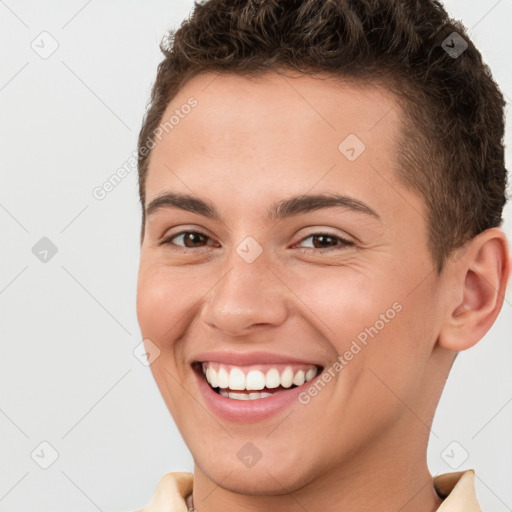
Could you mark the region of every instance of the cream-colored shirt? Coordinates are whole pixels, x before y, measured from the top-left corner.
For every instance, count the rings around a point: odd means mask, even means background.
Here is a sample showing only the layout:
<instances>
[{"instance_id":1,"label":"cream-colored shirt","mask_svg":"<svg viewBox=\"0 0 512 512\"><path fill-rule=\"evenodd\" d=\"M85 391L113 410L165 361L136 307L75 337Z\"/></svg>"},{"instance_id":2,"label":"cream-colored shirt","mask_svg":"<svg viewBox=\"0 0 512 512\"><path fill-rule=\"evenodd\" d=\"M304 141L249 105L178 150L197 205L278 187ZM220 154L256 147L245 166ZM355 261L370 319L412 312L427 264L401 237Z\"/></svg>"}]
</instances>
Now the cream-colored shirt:
<instances>
[{"instance_id":1,"label":"cream-colored shirt","mask_svg":"<svg viewBox=\"0 0 512 512\"><path fill-rule=\"evenodd\" d=\"M475 474L473 469L459 472L442 474L433 478L435 488L439 495L446 498L436 512L482 512L476 497L475 486ZM165 474L158 483L153 497L149 505L136 512L188 512L186 498L192 493L193 483L193 475L189 473L177 473Z\"/></svg>"}]
</instances>

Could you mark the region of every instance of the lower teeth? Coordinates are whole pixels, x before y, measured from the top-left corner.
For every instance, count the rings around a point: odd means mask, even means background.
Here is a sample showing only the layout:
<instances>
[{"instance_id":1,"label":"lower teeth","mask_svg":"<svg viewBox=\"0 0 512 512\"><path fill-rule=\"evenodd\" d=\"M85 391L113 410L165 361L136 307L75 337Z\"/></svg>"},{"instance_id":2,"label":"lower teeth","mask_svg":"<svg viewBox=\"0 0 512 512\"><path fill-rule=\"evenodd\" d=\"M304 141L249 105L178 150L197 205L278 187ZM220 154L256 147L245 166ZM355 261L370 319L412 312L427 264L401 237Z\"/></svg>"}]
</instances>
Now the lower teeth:
<instances>
[{"instance_id":1,"label":"lower teeth","mask_svg":"<svg viewBox=\"0 0 512 512\"><path fill-rule=\"evenodd\" d=\"M258 391L247 393L233 391L229 391L226 389L215 389L216 392L222 396L237 400L255 400L270 397L277 393L285 391L285 389L275 391L272 393L262 391Z\"/></svg>"}]
</instances>

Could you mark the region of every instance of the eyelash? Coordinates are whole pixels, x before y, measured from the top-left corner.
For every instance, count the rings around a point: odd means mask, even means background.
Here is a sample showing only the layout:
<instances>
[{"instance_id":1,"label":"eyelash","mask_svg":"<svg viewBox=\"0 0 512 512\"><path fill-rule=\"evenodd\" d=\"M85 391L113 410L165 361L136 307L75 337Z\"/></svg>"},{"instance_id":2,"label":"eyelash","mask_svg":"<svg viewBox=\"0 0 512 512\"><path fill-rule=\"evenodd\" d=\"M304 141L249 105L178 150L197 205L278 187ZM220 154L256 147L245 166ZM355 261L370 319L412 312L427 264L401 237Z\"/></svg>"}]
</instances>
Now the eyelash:
<instances>
[{"instance_id":1,"label":"eyelash","mask_svg":"<svg viewBox=\"0 0 512 512\"><path fill-rule=\"evenodd\" d=\"M191 231L182 231L164 239L157 245L173 245L172 250L181 253L189 253L189 251L193 251L199 249L203 249L204 247L195 248L191 247L184 247L178 246L170 241L177 237L188 234L195 234L203 236L210 240L209 236L199 231L189 230ZM298 243L304 242L306 240L313 237L326 236L336 240L345 247L350 246L355 246L354 242L345 239L337 235L332 234L328 232L316 232L318 233L313 233L301 239ZM335 247L317 248L299 248L298 250L302 252L311 252L316 253L342 249L344 247Z\"/></svg>"}]
</instances>

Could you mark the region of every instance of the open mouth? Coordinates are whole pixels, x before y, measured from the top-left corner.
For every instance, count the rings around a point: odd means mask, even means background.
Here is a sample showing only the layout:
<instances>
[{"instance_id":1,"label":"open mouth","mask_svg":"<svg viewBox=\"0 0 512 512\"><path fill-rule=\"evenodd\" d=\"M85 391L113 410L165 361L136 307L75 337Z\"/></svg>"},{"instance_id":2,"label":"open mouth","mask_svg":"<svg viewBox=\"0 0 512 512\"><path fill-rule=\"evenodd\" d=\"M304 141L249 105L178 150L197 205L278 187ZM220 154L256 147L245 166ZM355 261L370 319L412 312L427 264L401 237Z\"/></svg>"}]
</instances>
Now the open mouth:
<instances>
[{"instance_id":1,"label":"open mouth","mask_svg":"<svg viewBox=\"0 0 512 512\"><path fill-rule=\"evenodd\" d=\"M316 365L292 364L238 366L228 364L204 361L195 363L196 368L214 392L224 397L236 400L256 400L265 399L303 385L314 378L323 368Z\"/></svg>"}]
</instances>

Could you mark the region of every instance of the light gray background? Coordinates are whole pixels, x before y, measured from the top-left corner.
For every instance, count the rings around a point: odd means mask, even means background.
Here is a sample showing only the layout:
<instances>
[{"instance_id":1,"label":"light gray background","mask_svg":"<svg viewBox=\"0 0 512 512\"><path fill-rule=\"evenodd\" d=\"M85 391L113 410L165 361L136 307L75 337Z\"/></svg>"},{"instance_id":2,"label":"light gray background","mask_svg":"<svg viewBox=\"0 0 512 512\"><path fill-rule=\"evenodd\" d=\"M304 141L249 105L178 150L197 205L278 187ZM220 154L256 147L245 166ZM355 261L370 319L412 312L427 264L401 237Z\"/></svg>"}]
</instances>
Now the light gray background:
<instances>
[{"instance_id":1,"label":"light gray background","mask_svg":"<svg viewBox=\"0 0 512 512\"><path fill-rule=\"evenodd\" d=\"M135 152L137 134L160 56L158 42L167 29L178 26L190 11L192 1L28 1L0 0L0 109L2 186L0 190L1 253L0 302L2 336L0 421L1 435L0 511L118 511L138 508L148 503L159 479L166 471L191 471L192 462L147 368L134 357L133 350L141 341L135 310L136 279L139 255L140 212L135 169L102 202L93 197L92 190L107 180ZM459 355L435 418L428 457L432 473L449 472L467 456L459 469L477 469L477 494L485 511L512 511L512 347L511 343L512 303L510 290L502 312L494 327L479 345ZM509 101L512 96L512 1L452 0L444 2L450 13L464 22ZM45 264L35 257L31 248L44 236L56 245L58 253ZM46 440L59 453L56 461L46 470L36 463L50 462L51 450L39 444ZM31 43L42 52L51 50L52 37L60 46L45 60L31 48ZM508 204L504 229L512 241L512 206ZM507 161L510 168L511 126L508 117Z\"/></svg>"}]
</instances>

